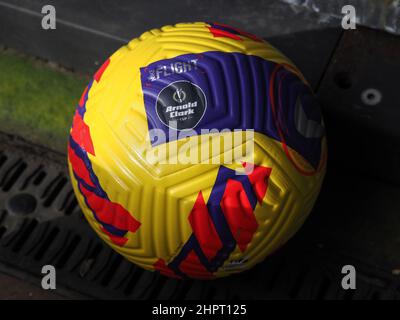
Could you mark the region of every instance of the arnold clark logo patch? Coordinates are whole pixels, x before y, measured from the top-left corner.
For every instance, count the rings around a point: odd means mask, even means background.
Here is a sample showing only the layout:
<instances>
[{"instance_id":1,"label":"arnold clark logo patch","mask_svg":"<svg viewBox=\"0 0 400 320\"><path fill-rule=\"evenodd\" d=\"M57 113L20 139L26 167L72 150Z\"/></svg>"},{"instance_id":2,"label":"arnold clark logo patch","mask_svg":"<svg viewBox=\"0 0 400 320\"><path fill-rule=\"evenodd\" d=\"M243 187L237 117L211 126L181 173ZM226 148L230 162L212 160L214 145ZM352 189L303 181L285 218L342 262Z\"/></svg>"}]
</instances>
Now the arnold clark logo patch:
<instances>
[{"instance_id":1,"label":"arnold clark logo patch","mask_svg":"<svg viewBox=\"0 0 400 320\"><path fill-rule=\"evenodd\" d=\"M207 107L207 103L205 95L202 89L197 85L189 81L183 80L177 81L171 83L162 89L158 95L156 102L156 113L161 122L172 129L181 130L189 130L195 127L200 121L204 115Z\"/></svg>"}]
</instances>

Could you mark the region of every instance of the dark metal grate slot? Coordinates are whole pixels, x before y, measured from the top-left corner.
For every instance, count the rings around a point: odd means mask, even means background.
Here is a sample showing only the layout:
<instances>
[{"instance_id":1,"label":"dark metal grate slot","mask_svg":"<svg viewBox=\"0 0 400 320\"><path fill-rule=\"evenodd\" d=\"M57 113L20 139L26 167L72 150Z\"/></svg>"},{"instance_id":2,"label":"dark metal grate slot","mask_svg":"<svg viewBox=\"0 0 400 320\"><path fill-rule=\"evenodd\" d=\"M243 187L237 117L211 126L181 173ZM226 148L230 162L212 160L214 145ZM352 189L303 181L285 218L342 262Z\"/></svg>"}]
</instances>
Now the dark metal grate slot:
<instances>
[{"instance_id":1,"label":"dark metal grate slot","mask_svg":"<svg viewBox=\"0 0 400 320\"><path fill-rule=\"evenodd\" d=\"M18 160L13 166L6 174L2 182L2 185L4 182L3 188L2 188L4 192L8 192L22 174L26 168L27 164L21 160Z\"/></svg>"},{"instance_id":2,"label":"dark metal grate slot","mask_svg":"<svg viewBox=\"0 0 400 320\"><path fill-rule=\"evenodd\" d=\"M65 213L67 216L72 214L78 206L78 203L75 197L74 195L74 197L67 207L66 206Z\"/></svg>"},{"instance_id":3,"label":"dark metal grate slot","mask_svg":"<svg viewBox=\"0 0 400 320\"><path fill-rule=\"evenodd\" d=\"M96 244L91 253L89 257L87 258L95 260L98 256L102 250L103 249L103 245L102 245L98 243L99 244Z\"/></svg>"},{"instance_id":4,"label":"dark metal grate slot","mask_svg":"<svg viewBox=\"0 0 400 320\"><path fill-rule=\"evenodd\" d=\"M48 235L44 240L42 245L37 252L34 257L35 260L40 260L43 256L54 241L56 237L59 233L60 231L58 227L55 227L50 231Z\"/></svg>"},{"instance_id":5,"label":"dark metal grate slot","mask_svg":"<svg viewBox=\"0 0 400 320\"><path fill-rule=\"evenodd\" d=\"M37 176L37 174L41 171L43 167L41 165L35 169L25 180L21 188L21 190L24 190L29 184L31 180Z\"/></svg>"},{"instance_id":6,"label":"dark metal grate slot","mask_svg":"<svg viewBox=\"0 0 400 320\"><path fill-rule=\"evenodd\" d=\"M78 269L78 273L81 278L84 278L93 268L95 264L96 260L103 248L102 244L97 243L93 248L89 250L89 254L87 256L80 264Z\"/></svg>"},{"instance_id":7,"label":"dark metal grate slot","mask_svg":"<svg viewBox=\"0 0 400 320\"><path fill-rule=\"evenodd\" d=\"M158 296L163 287L167 280L168 279L164 276L159 276L156 281L156 283L154 286L148 299L151 300L157 299Z\"/></svg>"},{"instance_id":8,"label":"dark metal grate slot","mask_svg":"<svg viewBox=\"0 0 400 320\"><path fill-rule=\"evenodd\" d=\"M328 290L331 283L331 281L327 278L325 276L319 288L315 298L318 299L324 299L325 296Z\"/></svg>"},{"instance_id":9,"label":"dark metal grate slot","mask_svg":"<svg viewBox=\"0 0 400 320\"><path fill-rule=\"evenodd\" d=\"M46 173L43 171L39 171L37 174L37 175L33 181L33 184L37 186L43 181L46 176Z\"/></svg>"},{"instance_id":10,"label":"dark metal grate slot","mask_svg":"<svg viewBox=\"0 0 400 320\"><path fill-rule=\"evenodd\" d=\"M57 262L56 265L57 268L62 268L66 264L68 260L71 256L77 247L81 240L81 238L77 235L75 235L72 239L69 244L66 248Z\"/></svg>"},{"instance_id":11,"label":"dark metal grate slot","mask_svg":"<svg viewBox=\"0 0 400 320\"><path fill-rule=\"evenodd\" d=\"M308 273L307 270L302 270L297 277L293 286L289 294L289 296L293 299L295 299L300 291L302 287Z\"/></svg>"},{"instance_id":12,"label":"dark metal grate slot","mask_svg":"<svg viewBox=\"0 0 400 320\"><path fill-rule=\"evenodd\" d=\"M207 291L204 298L206 300L214 299L212 298L214 297L216 293L216 289L214 287L210 287Z\"/></svg>"},{"instance_id":13,"label":"dark metal grate slot","mask_svg":"<svg viewBox=\"0 0 400 320\"><path fill-rule=\"evenodd\" d=\"M177 300L183 300L193 284L193 280L184 280L183 284L181 289L176 297Z\"/></svg>"},{"instance_id":14,"label":"dark metal grate slot","mask_svg":"<svg viewBox=\"0 0 400 320\"><path fill-rule=\"evenodd\" d=\"M0 240L6 232L7 230L4 226L0 226Z\"/></svg>"},{"instance_id":15,"label":"dark metal grate slot","mask_svg":"<svg viewBox=\"0 0 400 320\"><path fill-rule=\"evenodd\" d=\"M21 250L22 246L25 244L29 237L32 233L38 224L38 222L34 219L30 219L30 221L25 223L25 225L22 230L20 236L15 244L12 248L13 253L14 252L17 252Z\"/></svg>"},{"instance_id":16,"label":"dark metal grate slot","mask_svg":"<svg viewBox=\"0 0 400 320\"><path fill-rule=\"evenodd\" d=\"M74 193L72 189L67 195L61 207L61 210L64 210L65 215L71 215L72 213L78 205L78 203L77 201Z\"/></svg>"},{"instance_id":17,"label":"dark metal grate slot","mask_svg":"<svg viewBox=\"0 0 400 320\"><path fill-rule=\"evenodd\" d=\"M1 167L7 160L7 156L6 156L2 154L1 156L0 154L0 169Z\"/></svg>"},{"instance_id":18,"label":"dark metal grate slot","mask_svg":"<svg viewBox=\"0 0 400 320\"><path fill-rule=\"evenodd\" d=\"M272 269L269 270L269 275L267 281L266 286L265 286L267 290L273 289L275 286L278 278L285 265L285 262L283 258L281 258L277 261L275 261L275 264Z\"/></svg>"},{"instance_id":19,"label":"dark metal grate slot","mask_svg":"<svg viewBox=\"0 0 400 320\"><path fill-rule=\"evenodd\" d=\"M134 267L131 262L125 259L124 258L122 262L115 273L116 277L113 278L108 287L111 287L123 293L123 289L125 286L130 277L134 271Z\"/></svg>"},{"instance_id":20,"label":"dark metal grate slot","mask_svg":"<svg viewBox=\"0 0 400 320\"><path fill-rule=\"evenodd\" d=\"M144 270L139 268L135 267L135 270L133 274L128 281L128 282L123 291L126 296L130 295L133 291L137 282L142 274Z\"/></svg>"},{"instance_id":21,"label":"dark metal grate slot","mask_svg":"<svg viewBox=\"0 0 400 320\"><path fill-rule=\"evenodd\" d=\"M0 214L0 224L2 223L5 218L7 214L7 209L6 211L5 209L1 211Z\"/></svg>"},{"instance_id":22,"label":"dark metal grate slot","mask_svg":"<svg viewBox=\"0 0 400 320\"><path fill-rule=\"evenodd\" d=\"M112 262L110 267L103 278L101 282L101 285L106 286L109 284L115 272L118 268L122 261L122 256L115 254L114 257L113 262Z\"/></svg>"},{"instance_id":23,"label":"dark metal grate slot","mask_svg":"<svg viewBox=\"0 0 400 320\"><path fill-rule=\"evenodd\" d=\"M43 204L44 207L49 207L53 202L66 184L68 180L65 177L59 176L45 189L44 196L48 195L46 199Z\"/></svg>"},{"instance_id":24,"label":"dark metal grate slot","mask_svg":"<svg viewBox=\"0 0 400 320\"><path fill-rule=\"evenodd\" d=\"M46 236L47 232L51 227L50 223L48 222L41 223L38 220L38 224L32 235L32 237L24 248L23 252L21 253L25 256L30 256L28 257L32 258L38 247L42 242Z\"/></svg>"}]
</instances>

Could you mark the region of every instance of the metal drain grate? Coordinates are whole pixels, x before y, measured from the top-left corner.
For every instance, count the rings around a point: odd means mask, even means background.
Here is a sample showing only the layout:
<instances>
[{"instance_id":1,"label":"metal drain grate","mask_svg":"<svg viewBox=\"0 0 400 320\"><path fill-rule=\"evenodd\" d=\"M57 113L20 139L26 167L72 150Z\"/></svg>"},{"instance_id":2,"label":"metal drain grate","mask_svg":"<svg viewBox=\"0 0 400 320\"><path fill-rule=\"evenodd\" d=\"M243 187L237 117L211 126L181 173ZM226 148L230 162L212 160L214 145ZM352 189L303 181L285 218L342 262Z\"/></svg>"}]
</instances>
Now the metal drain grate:
<instances>
[{"instance_id":1,"label":"metal drain grate","mask_svg":"<svg viewBox=\"0 0 400 320\"><path fill-rule=\"evenodd\" d=\"M333 252L312 243L307 239L311 228L306 227L280 251L250 271L234 277L209 282L193 281L180 281L166 278L155 273L145 271L128 262L105 245L89 227L79 209L69 182L64 158L48 150L44 150L20 141L6 142L11 137L0 135L0 262L10 270L21 270L35 277L38 286L41 267L47 263L56 266L58 285L66 289L73 297L75 293L93 298L144 299L272 299L280 298L301 299L307 298L328 299L345 299L399 297L399 288L394 287L393 282L363 275L358 283L358 289L354 292L345 291L340 288L340 274L341 266L349 262Z\"/></svg>"}]
</instances>

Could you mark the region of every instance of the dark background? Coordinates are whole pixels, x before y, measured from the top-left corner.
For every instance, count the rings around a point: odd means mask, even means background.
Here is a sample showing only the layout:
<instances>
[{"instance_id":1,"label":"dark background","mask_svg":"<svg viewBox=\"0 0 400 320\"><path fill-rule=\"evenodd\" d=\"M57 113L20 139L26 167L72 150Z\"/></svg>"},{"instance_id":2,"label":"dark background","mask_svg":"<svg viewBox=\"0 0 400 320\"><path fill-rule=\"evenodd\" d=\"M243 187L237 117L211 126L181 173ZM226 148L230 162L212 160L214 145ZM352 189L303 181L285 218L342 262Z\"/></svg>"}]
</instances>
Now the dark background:
<instances>
[{"instance_id":1,"label":"dark background","mask_svg":"<svg viewBox=\"0 0 400 320\"><path fill-rule=\"evenodd\" d=\"M0 5L0 43L4 46L58 65L75 73L90 74L113 52L129 40L152 28L183 21L217 21L235 26L265 38L287 55L303 72L315 90L321 103L327 128L329 152L328 171L320 197L310 217L298 234L281 250L253 269L238 276L211 282L178 281L139 269L124 260L101 242L85 223L73 197L66 170L65 155L42 145L32 144L26 136L20 137L3 132L0 137L0 206L2 214L9 216L16 222L3 238L0 233L0 259L2 272L12 276L0 276L2 292L18 285L4 285L15 278L24 279L14 297L25 297L27 291L37 290L38 298L42 297L42 289L31 289L40 285L40 269L45 263L57 266L58 295L66 297L153 299L209 298L262 299L288 298L293 299L397 299L400 295L400 172L399 137L400 103L397 95L400 69L400 38L394 34L358 25L356 30L342 30L340 23L340 12L316 12L303 6L290 6L284 1L80 1L1 0ZM35 210L22 217L14 215L10 202L23 193L35 198ZM340 285L342 267L347 264L354 265L357 271L357 290L344 291ZM57 30L41 29L41 7L45 4L55 5L57 12ZM362 92L370 88L378 89L383 98L379 104L372 106L361 99ZM36 184L29 177L39 166L46 176ZM37 189L47 190L42 198L37 196ZM364 8L362 12L366 16L370 13Z\"/></svg>"}]
</instances>

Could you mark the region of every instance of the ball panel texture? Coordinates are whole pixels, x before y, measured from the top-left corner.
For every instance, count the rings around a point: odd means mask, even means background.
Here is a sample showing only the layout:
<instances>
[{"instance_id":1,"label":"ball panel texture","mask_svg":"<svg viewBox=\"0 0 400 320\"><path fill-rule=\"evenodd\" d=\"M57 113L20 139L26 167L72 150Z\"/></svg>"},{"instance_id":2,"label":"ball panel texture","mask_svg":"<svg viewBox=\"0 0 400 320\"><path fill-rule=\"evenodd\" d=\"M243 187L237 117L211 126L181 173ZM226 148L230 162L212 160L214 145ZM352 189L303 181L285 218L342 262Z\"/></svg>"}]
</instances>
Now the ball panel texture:
<instances>
[{"instance_id":1,"label":"ball panel texture","mask_svg":"<svg viewBox=\"0 0 400 320\"><path fill-rule=\"evenodd\" d=\"M312 92L303 76L289 60L263 40L239 30L222 25L209 23L191 23L165 27L147 32L120 49L107 60L95 75L85 91L77 107L70 136L68 149L70 174L75 193L85 216L98 235L114 249L129 260L148 270L156 270L171 277L208 279L227 275L249 269L285 243L304 222L316 199L325 173L326 157L326 143L321 115ZM194 164L187 163L165 164L160 161L163 147L175 145L178 151L185 145L191 145L196 152L211 149L211 143L199 143L199 138L211 139L216 135L200 133L203 128L232 129L255 129L253 159L244 158L236 163ZM182 114L177 129L165 125L171 113L162 114L166 103L184 100L190 92L200 106L191 119ZM237 146L224 142L218 155L209 154L207 158L226 155L250 141L245 141ZM167 142L152 141L149 131L160 128L166 134ZM181 139L174 137L174 132L194 130L194 135ZM242 169L255 164L253 172L237 176L234 171ZM233 141L238 133L228 132L218 136Z\"/></svg>"}]
</instances>

